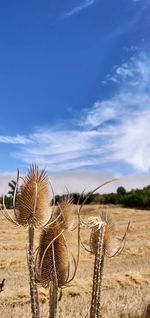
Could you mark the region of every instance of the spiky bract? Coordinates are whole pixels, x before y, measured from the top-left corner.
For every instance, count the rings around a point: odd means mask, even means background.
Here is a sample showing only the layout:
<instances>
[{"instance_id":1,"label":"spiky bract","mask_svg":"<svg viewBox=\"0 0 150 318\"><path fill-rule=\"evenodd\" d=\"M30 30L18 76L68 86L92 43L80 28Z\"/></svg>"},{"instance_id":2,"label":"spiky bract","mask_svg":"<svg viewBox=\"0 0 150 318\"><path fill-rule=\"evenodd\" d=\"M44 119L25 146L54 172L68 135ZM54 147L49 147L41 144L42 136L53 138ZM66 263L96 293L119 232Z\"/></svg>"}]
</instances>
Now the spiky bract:
<instances>
[{"instance_id":1,"label":"spiky bract","mask_svg":"<svg viewBox=\"0 0 150 318\"><path fill-rule=\"evenodd\" d=\"M36 227L37 226L44 224L47 219L49 215L49 199L48 182L48 178L47 174L45 170L40 171L36 165L32 165L28 173L25 178L24 177L23 183L20 187L17 197L16 204L16 214L17 222L21 225L25 226L29 226L31 225Z\"/></svg>"}]
</instances>

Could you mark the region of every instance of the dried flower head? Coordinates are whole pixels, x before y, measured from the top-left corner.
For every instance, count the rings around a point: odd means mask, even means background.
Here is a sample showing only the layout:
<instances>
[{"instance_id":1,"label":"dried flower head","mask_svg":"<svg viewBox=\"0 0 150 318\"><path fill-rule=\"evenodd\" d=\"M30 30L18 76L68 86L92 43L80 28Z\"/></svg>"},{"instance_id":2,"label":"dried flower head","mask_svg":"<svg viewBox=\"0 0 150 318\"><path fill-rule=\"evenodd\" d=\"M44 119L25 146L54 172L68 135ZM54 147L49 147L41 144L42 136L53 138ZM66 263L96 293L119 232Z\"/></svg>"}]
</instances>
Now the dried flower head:
<instances>
[{"instance_id":1,"label":"dried flower head","mask_svg":"<svg viewBox=\"0 0 150 318\"><path fill-rule=\"evenodd\" d=\"M24 179L22 184L18 192L16 203L16 208L15 212L17 221L20 225L27 226L33 225L34 227L44 224L49 215L49 199L48 182L48 178L47 174L45 170L40 171L36 165L32 165L28 173Z\"/></svg>"},{"instance_id":2,"label":"dried flower head","mask_svg":"<svg viewBox=\"0 0 150 318\"><path fill-rule=\"evenodd\" d=\"M121 251L124 245L124 243L129 224L128 225L127 229L122 239L121 240L116 237L116 233L114 224L112 221L111 217L106 212L102 212L99 217L92 217L89 221L90 226L92 229L90 237L90 246L91 252L95 254L96 252L98 239L99 233L98 229L99 230L102 225L104 228L104 229L103 250L106 255L110 257L112 257L114 256Z\"/></svg>"},{"instance_id":3,"label":"dried flower head","mask_svg":"<svg viewBox=\"0 0 150 318\"><path fill-rule=\"evenodd\" d=\"M43 287L48 287L50 282L59 287L63 286L65 283L68 277L68 252L65 239L63 233L63 232L58 224L58 223L50 225L49 225L44 229L43 230L41 234L37 262L37 266L38 279L40 283L41 283Z\"/></svg>"},{"instance_id":4,"label":"dried flower head","mask_svg":"<svg viewBox=\"0 0 150 318\"><path fill-rule=\"evenodd\" d=\"M62 199L60 203L59 202L55 213L56 217L60 216L59 217L59 222L64 230L71 230L73 228L74 222L73 202L72 197L71 196L70 198L70 195L66 195L63 200Z\"/></svg>"}]
</instances>

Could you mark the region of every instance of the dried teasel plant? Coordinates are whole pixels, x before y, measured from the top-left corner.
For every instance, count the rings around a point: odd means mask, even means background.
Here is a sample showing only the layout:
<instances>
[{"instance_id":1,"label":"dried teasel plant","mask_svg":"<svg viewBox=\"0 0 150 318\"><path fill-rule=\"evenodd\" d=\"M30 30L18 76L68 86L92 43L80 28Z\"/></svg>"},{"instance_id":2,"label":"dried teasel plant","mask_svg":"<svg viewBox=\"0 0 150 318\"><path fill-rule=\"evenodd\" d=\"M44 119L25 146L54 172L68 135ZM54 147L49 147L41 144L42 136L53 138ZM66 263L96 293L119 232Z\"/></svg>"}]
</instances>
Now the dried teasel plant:
<instances>
[{"instance_id":1,"label":"dried teasel plant","mask_svg":"<svg viewBox=\"0 0 150 318\"><path fill-rule=\"evenodd\" d=\"M71 256L69 252L67 241L66 237L68 232L73 229L73 218L72 200L70 196L68 196L58 204L55 210L50 223L45 226L42 231L40 238L40 242L39 247L37 251L36 258L36 269L37 281L44 287L49 289L49 317L52 318L56 317L57 311L58 291L65 287L74 279L77 269L78 259L77 262L72 254L72 263L71 260ZM74 268L72 273L71 266L71 262Z\"/></svg>"},{"instance_id":2,"label":"dried teasel plant","mask_svg":"<svg viewBox=\"0 0 150 318\"><path fill-rule=\"evenodd\" d=\"M73 200L72 196L71 196L68 191L68 194L64 196L64 197L59 204L57 201L57 207L55 213L55 217L59 217L59 223L64 230L69 231L73 230L74 228L75 219L75 215L73 209Z\"/></svg>"},{"instance_id":3,"label":"dried teasel plant","mask_svg":"<svg viewBox=\"0 0 150 318\"><path fill-rule=\"evenodd\" d=\"M30 284L31 309L33 318L39 318L40 316L39 304L38 293L35 276L34 248L34 231L35 227L39 226L43 226L50 219L49 206L49 198L48 183L49 183L47 174L45 170L39 170L38 166L33 164L30 168L20 187L19 184L19 171L17 177L16 187L14 193L13 203L14 207L14 217L10 214L8 210L6 209L4 200L3 199L4 213L5 217L14 224L18 226L28 227L29 246L28 251L28 263Z\"/></svg>"},{"instance_id":4,"label":"dried teasel plant","mask_svg":"<svg viewBox=\"0 0 150 318\"><path fill-rule=\"evenodd\" d=\"M104 186L112 182L117 181L117 179L115 178L113 179L107 180L107 181L101 184L95 188L90 192L86 195L81 205L80 203L80 199L83 195L85 191L82 192L79 198L77 205L78 222L79 231L78 232L79 240L81 244L84 248L85 250L89 251L83 244L81 240L80 234L80 230L81 226L85 226L89 228L92 224L93 227L93 221L96 222L97 218L96 220L94 217L92 222L92 217L88 222L88 223L84 221L81 215L82 208L83 208L87 201L89 197L93 194L98 190Z\"/></svg>"},{"instance_id":5,"label":"dried teasel plant","mask_svg":"<svg viewBox=\"0 0 150 318\"><path fill-rule=\"evenodd\" d=\"M101 300L102 282L103 278L104 260L105 255L111 258L119 254L122 250L124 246L127 233L130 223L128 223L127 228L124 234L122 239L118 239L116 236L115 227L110 216L105 212L101 212L98 218L94 217L89 218L87 225L91 230L90 240L89 244L90 248L90 252L95 255L94 267L93 274L93 280L92 295L90 311L90 318L97 318L102 317L107 315L103 311L101 305ZM81 245L87 250L88 250L83 244Z\"/></svg>"},{"instance_id":6,"label":"dried teasel plant","mask_svg":"<svg viewBox=\"0 0 150 318\"><path fill-rule=\"evenodd\" d=\"M16 218L18 223L23 226L30 226L37 227L45 224L49 218L49 213L50 215L49 208L49 191L48 182L49 182L47 174L45 170L40 171L36 165L32 165L26 177L24 178L23 183L18 191L18 193L16 203Z\"/></svg>"},{"instance_id":7,"label":"dried teasel plant","mask_svg":"<svg viewBox=\"0 0 150 318\"><path fill-rule=\"evenodd\" d=\"M78 204L78 221L76 226L78 235L78 242L77 257L76 261L72 254L72 258L74 265L74 269L72 274L71 271L71 267L70 256L67 245L66 235L73 229L74 223L74 219L72 199L68 191L68 195L59 203L57 203L57 207L53 211L49 224L43 228L40 239L40 243L39 247L37 251L36 260L36 270L37 280L45 287L49 287L50 292L49 311L49 317L52 318L56 317L57 309L58 289L66 286L72 281L75 276L77 269L79 261L80 247L80 228L81 222L80 213L84 203L80 206L80 208ZM101 185L93 190L92 193L98 189L103 185ZM105 185L114 180L111 180L103 184ZM54 195L53 188L52 190Z\"/></svg>"}]
</instances>

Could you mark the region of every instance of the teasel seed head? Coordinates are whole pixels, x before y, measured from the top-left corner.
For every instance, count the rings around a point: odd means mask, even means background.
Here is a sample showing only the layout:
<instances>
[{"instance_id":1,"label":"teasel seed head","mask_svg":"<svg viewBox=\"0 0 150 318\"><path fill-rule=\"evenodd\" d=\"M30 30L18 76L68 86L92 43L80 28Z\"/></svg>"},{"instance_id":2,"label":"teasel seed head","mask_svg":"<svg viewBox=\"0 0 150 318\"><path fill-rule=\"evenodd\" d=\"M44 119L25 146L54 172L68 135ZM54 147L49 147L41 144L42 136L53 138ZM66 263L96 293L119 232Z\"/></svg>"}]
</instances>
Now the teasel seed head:
<instances>
[{"instance_id":1,"label":"teasel seed head","mask_svg":"<svg viewBox=\"0 0 150 318\"><path fill-rule=\"evenodd\" d=\"M45 228L43 230L40 237L40 242L37 260L36 263L36 269L37 273L38 281L44 288L48 287L50 283L52 283L57 286L60 287L64 285L68 277L68 252L65 239L62 231L61 228L58 223L54 224L50 224Z\"/></svg>"},{"instance_id":2,"label":"teasel seed head","mask_svg":"<svg viewBox=\"0 0 150 318\"><path fill-rule=\"evenodd\" d=\"M32 165L28 173L23 180L23 184L19 188L16 200L16 218L18 223L23 226L34 226L34 227L38 226L43 225L48 218L50 213L49 210L49 197L48 182L48 178L47 174L45 170L38 170L40 169L36 165Z\"/></svg>"},{"instance_id":3,"label":"teasel seed head","mask_svg":"<svg viewBox=\"0 0 150 318\"><path fill-rule=\"evenodd\" d=\"M75 217L73 209L73 200L71 196L70 195L66 195L63 200L61 200L60 204L59 202L55 213L56 218L59 214L59 222L61 226L62 229L67 230L72 230L72 229L74 225L74 217Z\"/></svg>"},{"instance_id":4,"label":"teasel seed head","mask_svg":"<svg viewBox=\"0 0 150 318\"><path fill-rule=\"evenodd\" d=\"M126 235L127 232L129 227L129 223L128 222L127 228L124 235L122 239L118 239L116 234L115 227L115 226L111 218L110 214L108 215L105 211L101 212L99 218L94 218L96 217L91 218L90 222L91 224L93 223L92 229L90 237L90 246L91 252L95 254L96 252L97 245L99 232L98 230L102 225L102 223L105 227L104 235L103 250L106 256L107 255L108 257L112 257L121 252L124 246Z\"/></svg>"}]
</instances>

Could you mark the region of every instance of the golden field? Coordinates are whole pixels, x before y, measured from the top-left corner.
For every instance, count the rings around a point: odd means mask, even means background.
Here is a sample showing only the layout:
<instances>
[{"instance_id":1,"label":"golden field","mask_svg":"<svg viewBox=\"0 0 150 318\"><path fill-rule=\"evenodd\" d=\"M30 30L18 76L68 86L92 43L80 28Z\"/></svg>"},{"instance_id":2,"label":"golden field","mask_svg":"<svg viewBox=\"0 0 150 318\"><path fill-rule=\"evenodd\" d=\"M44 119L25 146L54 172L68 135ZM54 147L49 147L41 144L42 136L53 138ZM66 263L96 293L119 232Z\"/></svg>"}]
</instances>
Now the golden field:
<instances>
[{"instance_id":1,"label":"golden field","mask_svg":"<svg viewBox=\"0 0 150 318\"><path fill-rule=\"evenodd\" d=\"M105 210L112 215L112 218L116 226L118 237L122 237L127 224L130 219L131 223L125 247L122 254L111 259L105 258L105 263L103 283L103 296L102 294L103 303L107 310L109 318L137 318L142 317L143 310L148 302L150 303L150 211L129 209L113 206L102 206L91 205L83 207L83 215L85 220L92 215L98 215L100 210ZM23 228L18 228L9 222L1 215L0 218L0 280L6 279L5 287L4 291L0 293L0 318L7 318L12 317L19 318L31 317L28 279L27 256L27 230ZM77 274L75 278L68 287L64 289L62 298L58 305L58 317L70 318L85 317L88 312L90 305L92 281L93 260L93 256L81 248L80 260ZM48 291L39 286L41 309L41 318L48 317ZM76 256L76 250L77 232L72 232L69 239L71 252ZM87 247L90 233L87 229L82 229L82 241ZM36 241L38 246L39 229L37 233Z\"/></svg>"}]
</instances>

